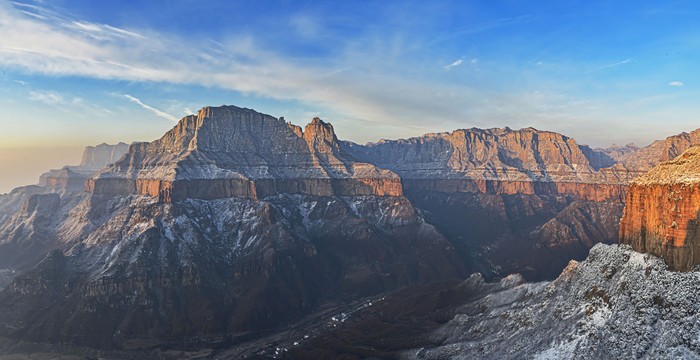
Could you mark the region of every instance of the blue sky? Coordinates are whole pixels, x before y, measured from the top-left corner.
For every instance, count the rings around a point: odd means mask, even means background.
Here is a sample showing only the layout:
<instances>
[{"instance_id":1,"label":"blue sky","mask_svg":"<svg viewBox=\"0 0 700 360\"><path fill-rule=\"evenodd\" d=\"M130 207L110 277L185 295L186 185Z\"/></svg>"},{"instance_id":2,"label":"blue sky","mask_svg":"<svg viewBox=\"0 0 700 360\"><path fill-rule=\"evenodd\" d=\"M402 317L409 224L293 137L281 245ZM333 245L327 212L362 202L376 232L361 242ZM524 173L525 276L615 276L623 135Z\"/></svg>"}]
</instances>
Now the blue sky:
<instances>
[{"instance_id":1,"label":"blue sky","mask_svg":"<svg viewBox=\"0 0 700 360\"><path fill-rule=\"evenodd\" d=\"M693 1L317 1L30 1L0 2L0 148L80 146L93 144L153 140L173 126L179 118L206 105L234 104L285 118L303 127L314 115L332 122L340 138L361 142L473 127L532 127L565 133L582 143L598 146L635 142L643 146L653 140L697 128L699 108L700 6Z\"/></svg>"}]
</instances>

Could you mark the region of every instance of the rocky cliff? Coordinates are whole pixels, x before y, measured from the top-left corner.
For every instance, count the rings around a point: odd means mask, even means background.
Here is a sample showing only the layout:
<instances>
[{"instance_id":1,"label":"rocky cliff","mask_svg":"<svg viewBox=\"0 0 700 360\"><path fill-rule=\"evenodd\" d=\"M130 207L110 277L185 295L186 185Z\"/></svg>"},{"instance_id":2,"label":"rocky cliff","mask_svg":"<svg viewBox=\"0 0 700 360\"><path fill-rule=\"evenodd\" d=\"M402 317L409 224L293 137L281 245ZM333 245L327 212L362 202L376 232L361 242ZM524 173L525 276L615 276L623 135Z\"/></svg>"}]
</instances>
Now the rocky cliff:
<instances>
[{"instance_id":1,"label":"rocky cliff","mask_svg":"<svg viewBox=\"0 0 700 360\"><path fill-rule=\"evenodd\" d=\"M663 162L643 176L634 180L630 184L626 205L620 227L620 242L631 245L635 250L655 254L665 259L671 269L687 271L700 264L700 230L698 226L700 219L700 145L687 150L673 160Z\"/></svg>"},{"instance_id":2,"label":"rocky cliff","mask_svg":"<svg viewBox=\"0 0 700 360\"><path fill-rule=\"evenodd\" d=\"M88 181L87 190L97 194L123 195L135 193L153 196L164 202L172 202L189 198L212 199L232 197L259 199L281 193L292 193L322 196L337 195L344 196L365 195L402 196L402 186L399 177L390 171L381 169L374 165L357 161L340 147L332 126L316 118L303 129L279 119L248 109L231 106L203 108L195 115L183 118L176 127L154 142L131 145L126 156Z\"/></svg>"},{"instance_id":3,"label":"rocky cliff","mask_svg":"<svg viewBox=\"0 0 700 360\"><path fill-rule=\"evenodd\" d=\"M508 127L501 129L467 129L446 133L427 134L421 137L372 143L363 146L347 142L343 143L350 153L362 160L393 171L402 177L406 191L481 192L497 194L510 194L523 193L547 195L560 194L570 194L586 200L605 201L624 201L627 181L642 173L617 163L605 153L578 145L576 141L560 134L531 128L512 130Z\"/></svg>"}]
</instances>

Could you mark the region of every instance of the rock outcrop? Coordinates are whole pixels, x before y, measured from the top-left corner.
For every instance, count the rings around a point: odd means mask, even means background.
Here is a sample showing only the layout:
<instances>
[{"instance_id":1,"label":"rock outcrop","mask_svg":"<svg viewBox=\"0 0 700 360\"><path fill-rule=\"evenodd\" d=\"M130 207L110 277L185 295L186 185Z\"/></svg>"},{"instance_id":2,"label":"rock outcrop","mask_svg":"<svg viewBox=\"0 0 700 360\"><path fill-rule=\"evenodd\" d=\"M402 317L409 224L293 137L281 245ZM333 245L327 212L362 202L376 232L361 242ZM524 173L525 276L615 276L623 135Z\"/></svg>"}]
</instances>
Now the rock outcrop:
<instances>
[{"instance_id":1,"label":"rock outcrop","mask_svg":"<svg viewBox=\"0 0 700 360\"><path fill-rule=\"evenodd\" d=\"M210 199L233 197L252 199L261 199L275 194L286 193L326 196L334 195L345 196L366 195L399 196L403 194L400 178L396 174L367 163L361 163L341 149L332 126L316 118L304 129L268 115L248 109L231 106L203 108L195 115L183 118L176 127L154 142L132 145L124 158L99 173L88 181L87 189L93 193L113 195L142 194L156 197L163 202L172 202L189 198Z\"/></svg>"},{"instance_id":2,"label":"rock outcrop","mask_svg":"<svg viewBox=\"0 0 700 360\"><path fill-rule=\"evenodd\" d=\"M599 244L592 248L587 259L580 262L572 261L555 281L526 284L520 275L511 275L498 282L488 283L477 273L461 283L441 288L415 289L388 297L383 301L354 314L340 326L331 329L306 344L281 343L275 346L288 348L289 359L358 358L394 358L422 360L467 359L697 359L700 355L700 323L696 320L700 307L700 277L695 273L670 272L659 258L631 250L629 246Z\"/></svg>"},{"instance_id":3,"label":"rock outcrop","mask_svg":"<svg viewBox=\"0 0 700 360\"><path fill-rule=\"evenodd\" d=\"M560 134L531 128L512 130L506 127L502 129L467 129L446 133L428 134L421 137L372 143L363 146L347 142L343 143L350 153L362 160L393 171L403 178L405 191L482 192L494 194L510 194L523 193L544 195L569 194L585 200L624 202L627 181L642 173L619 164L602 152L578 145L574 140Z\"/></svg>"},{"instance_id":4,"label":"rock outcrop","mask_svg":"<svg viewBox=\"0 0 700 360\"><path fill-rule=\"evenodd\" d=\"M700 264L700 183L700 145L688 150L671 161L663 162L643 176L634 180L630 184L626 205L620 227L620 243L631 245L637 251L650 253L662 257L672 269L686 271Z\"/></svg>"}]
</instances>

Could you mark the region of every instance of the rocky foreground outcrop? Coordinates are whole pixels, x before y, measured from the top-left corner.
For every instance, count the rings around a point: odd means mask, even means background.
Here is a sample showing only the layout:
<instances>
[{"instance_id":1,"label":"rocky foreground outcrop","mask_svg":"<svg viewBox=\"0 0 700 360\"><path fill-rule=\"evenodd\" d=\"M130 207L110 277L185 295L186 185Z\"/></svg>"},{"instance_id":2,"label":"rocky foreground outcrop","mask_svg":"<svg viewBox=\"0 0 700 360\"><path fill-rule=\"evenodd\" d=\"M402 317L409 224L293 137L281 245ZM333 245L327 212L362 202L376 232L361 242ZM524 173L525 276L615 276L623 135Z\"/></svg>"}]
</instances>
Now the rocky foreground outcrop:
<instances>
[{"instance_id":1,"label":"rocky foreground outcrop","mask_svg":"<svg viewBox=\"0 0 700 360\"><path fill-rule=\"evenodd\" d=\"M511 275L498 282L488 283L477 273L461 283L414 289L388 297L383 301L352 315L345 323L306 343L283 343L275 346L287 348L288 359L367 358L394 358L423 360L464 359L694 359L700 358L700 323L696 320L700 307L700 278L697 273L681 273L668 270L663 261L655 256L636 252L626 245L597 245L592 248L584 262L572 261L555 281L528 283L519 275Z\"/></svg>"},{"instance_id":2,"label":"rocky foreground outcrop","mask_svg":"<svg viewBox=\"0 0 700 360\"><path fill-rule=\"evenodd\" d=\"M620 243L631 245L637 251L650 253L663 257L671 269L687 271L700 264L700 229L698 228L700 220L700 145L689 149L671 161L663 162L643 176L634 180L630 183L627 201L620 227Z\"/></svg>"}]
</instances>

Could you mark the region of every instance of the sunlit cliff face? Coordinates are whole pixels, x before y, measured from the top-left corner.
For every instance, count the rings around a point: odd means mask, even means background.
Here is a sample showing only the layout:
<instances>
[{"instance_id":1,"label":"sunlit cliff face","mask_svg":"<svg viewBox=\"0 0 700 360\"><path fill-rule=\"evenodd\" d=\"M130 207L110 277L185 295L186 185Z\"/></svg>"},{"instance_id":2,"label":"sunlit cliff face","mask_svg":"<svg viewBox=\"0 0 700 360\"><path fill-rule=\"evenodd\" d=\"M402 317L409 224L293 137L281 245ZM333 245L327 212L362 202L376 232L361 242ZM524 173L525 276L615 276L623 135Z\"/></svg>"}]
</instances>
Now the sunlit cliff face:
<instances>
[{"instance_id":1,"label":"sunlit cliff face","mask_svg":"<svg viewBox=\"0 0 700 360\"><path fill-rule=\"evenodd\" d=\"M671 269L687 271L700 264L700 232L698 228L698 218L700 214L700 145L691 148L671 161L663 162L643 176L631 182L627 199L627 203L620 226L620 242L631 245L637 251L646 252L663 257Z\"/></svg>"}]
</instances>

